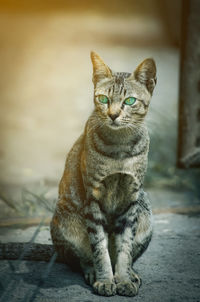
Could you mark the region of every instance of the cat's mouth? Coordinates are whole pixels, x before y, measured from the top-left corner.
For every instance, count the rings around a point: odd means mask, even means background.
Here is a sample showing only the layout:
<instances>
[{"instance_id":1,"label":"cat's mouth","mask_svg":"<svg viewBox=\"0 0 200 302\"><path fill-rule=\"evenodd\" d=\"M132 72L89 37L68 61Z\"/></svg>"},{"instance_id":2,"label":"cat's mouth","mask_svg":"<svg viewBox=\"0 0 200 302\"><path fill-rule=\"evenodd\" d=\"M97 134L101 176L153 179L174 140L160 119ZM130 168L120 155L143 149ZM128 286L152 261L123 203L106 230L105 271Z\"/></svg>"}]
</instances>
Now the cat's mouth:
<instances>
[{"instance_id":1,"label":"cat's mouth","mask_svg":"<svg viewBox=\"0 0 200 302\"><path fill-rule=\"evenodd\" d=\"M114 121L110 121L109 123L109 127L113 129L121 128L121 123L119 121L115 120Z\"/></svg>"},{"instance_id":2,"label":"cat's mouth","mask_svg":"<svg viewBox=\"0 0 200 302\"><path fill-rule=\"evenodd\" d=\"M119 126L113 123L110 125L110 127L115 129L118 128L119 128Z\"/></svg>"}]
</instances>

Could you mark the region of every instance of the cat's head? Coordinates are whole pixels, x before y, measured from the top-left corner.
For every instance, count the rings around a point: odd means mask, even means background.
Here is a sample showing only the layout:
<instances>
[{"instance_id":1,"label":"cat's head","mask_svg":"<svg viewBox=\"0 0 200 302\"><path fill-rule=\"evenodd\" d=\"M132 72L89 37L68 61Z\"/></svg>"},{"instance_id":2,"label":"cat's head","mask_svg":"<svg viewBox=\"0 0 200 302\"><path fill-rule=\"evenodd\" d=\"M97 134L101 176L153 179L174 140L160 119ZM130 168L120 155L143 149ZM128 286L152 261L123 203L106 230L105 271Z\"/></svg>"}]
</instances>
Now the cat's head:
<instances>
[{"instance_id":1,"label":"cat's head","mask_svg":"<svg viewBox=\"0 0 200 302\"><path fill-rule=\"evenodd\" d=\"M117 72L112 71L95 52L91 52L91 58L93 66L94 99L95 107L96 112L106 126L115 129L126 127L136 126L142 123L147 113L150 101L156 82L156 66L154 60L150 58L143 61L136 69L133 73Z\"/></svg>"}]
</instances>

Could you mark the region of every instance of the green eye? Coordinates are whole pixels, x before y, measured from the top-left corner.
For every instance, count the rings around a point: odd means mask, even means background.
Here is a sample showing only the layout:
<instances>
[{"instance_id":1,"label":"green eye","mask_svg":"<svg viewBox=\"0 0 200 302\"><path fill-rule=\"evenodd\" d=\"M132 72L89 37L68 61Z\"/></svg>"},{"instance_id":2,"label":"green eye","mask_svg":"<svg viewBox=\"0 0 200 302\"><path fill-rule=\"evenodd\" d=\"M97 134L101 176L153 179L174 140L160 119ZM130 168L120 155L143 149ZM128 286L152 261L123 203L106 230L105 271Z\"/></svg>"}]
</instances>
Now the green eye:
<instances>
[{"instance_id":1,"label":"green eye","mask_svg":"<svg viewBox=\"0 0 200 302\"><path fill-rule=\"evenodd\" d=\"M124 104L128 105L132 105L136 102L136 98L134 97L130 97L126 99L125 98Z\"/></svg>"},{"instance_id":2,"label":"green eye","mask_svg":"<svg viewBox=\"0 0 200 302\"><path fill-rule=\"evenodd\" d=\"M100 95L99 94L98 99L101 103L106 104L108 103L108 97L104 95Z\"/></svg>"}]
</instances>

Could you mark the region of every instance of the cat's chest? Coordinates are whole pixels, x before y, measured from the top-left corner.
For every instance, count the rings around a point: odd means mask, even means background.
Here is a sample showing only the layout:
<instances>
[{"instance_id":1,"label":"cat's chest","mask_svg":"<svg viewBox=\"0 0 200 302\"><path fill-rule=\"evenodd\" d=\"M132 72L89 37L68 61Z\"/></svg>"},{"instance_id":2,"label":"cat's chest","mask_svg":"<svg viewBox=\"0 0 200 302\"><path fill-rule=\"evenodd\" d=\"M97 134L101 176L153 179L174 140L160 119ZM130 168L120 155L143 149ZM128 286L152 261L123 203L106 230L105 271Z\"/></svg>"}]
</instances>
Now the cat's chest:
<instances>
[{"instance_id":1,"label":"cat's chest","mask_svg":"<svg viewBox=\"0 0 200 302\"><path fill-rule=\"evenodd\" d=\"M134 191L134 180L132 176L127 174L117 173L115 174L109 175L102 183L102 196L101 201L102 207L107 214L112 214L119 213L124 210L127 206L131 199L132 192Z\"/></svg>"},{"instance_id":2,"label":"cat's chest","mask_svg":"<svg viewBox=\"0 0 200 302\"><path fill-rule=\"evenodd\" d=\"M84 177L89 179L90 175L95 175L93 182L94 187L98 187L98 183L105 180L109 176L120 173L125 174L130 174L133 178L137 178L137 174L144 174L146 167L147 161L148 143L148 139L144 137L140 137L134 140L135 139L120 140L121 138L113 134L115 138L115 142L109 141L105 141L104 137L98 135L98 133L94 132L86 138L82 159L85 163L84 168L85 166Z\"/></svg>"}]
</instances>

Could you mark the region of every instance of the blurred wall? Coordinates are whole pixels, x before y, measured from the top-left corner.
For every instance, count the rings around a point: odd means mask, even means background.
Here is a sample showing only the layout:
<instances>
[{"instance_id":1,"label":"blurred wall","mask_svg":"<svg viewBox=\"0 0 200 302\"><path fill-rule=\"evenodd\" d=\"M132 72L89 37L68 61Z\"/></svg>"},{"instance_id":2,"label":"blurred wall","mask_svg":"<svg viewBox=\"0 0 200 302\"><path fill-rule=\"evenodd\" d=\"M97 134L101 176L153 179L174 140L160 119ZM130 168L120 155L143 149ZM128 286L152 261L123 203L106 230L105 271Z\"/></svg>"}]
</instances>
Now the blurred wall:
<instances>
[{"instance_id":1,"label":"blurred wall","mask_svg":"<svg viewBox=\"0 0 200 302\"><path fill-rule=\"evenodd\" d=\"M96 50L112 68L121 71L132 71L141 60L148 56L156 56L158 62L177 68L177 50L173 50L174 45L178 45L178 41L179 21L180 2L148 0L132 1L94 1L74 2L61 0L53 1L11 1L0 1L0 68L1 72L0 83L0 172L0 184L22 184L41 180L52 180L58 181L62 172L66 153L82 131L86 120L93 107L92 100L93 89L91 80L92 70L89 55L90 50ZM173 71L168 70L165 76L170 75ZM177 19L175 23L171 24L173 19ZM175 88L171 93L176 95Z\"/></svg>"}]
</instances>

